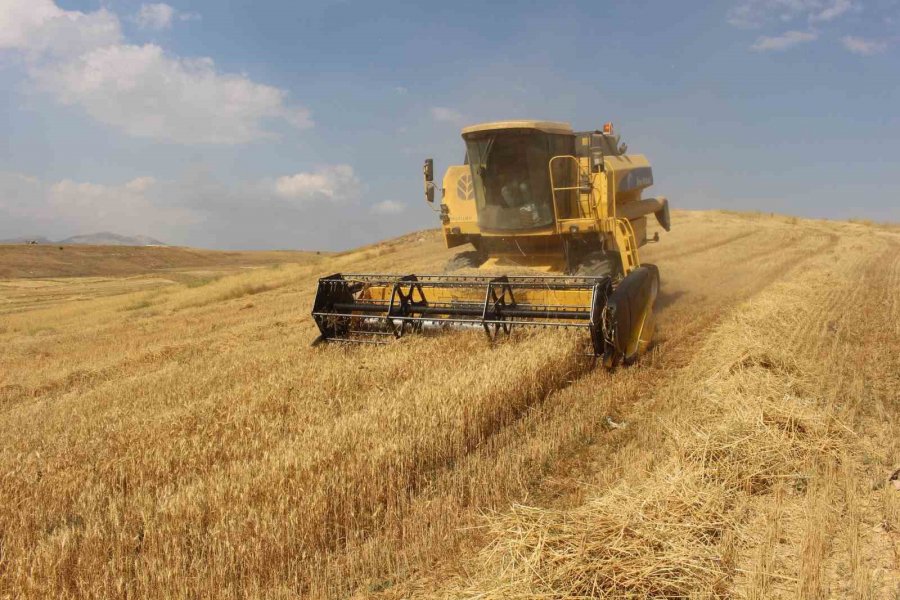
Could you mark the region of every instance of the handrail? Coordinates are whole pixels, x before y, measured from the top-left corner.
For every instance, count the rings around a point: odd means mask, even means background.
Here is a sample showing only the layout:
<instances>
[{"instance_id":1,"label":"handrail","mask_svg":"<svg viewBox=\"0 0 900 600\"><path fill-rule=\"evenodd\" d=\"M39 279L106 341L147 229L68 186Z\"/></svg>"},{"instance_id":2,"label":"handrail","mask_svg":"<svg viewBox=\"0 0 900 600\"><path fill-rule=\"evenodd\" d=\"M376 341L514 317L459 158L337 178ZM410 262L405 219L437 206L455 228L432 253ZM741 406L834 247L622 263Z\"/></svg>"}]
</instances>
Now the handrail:
<instances>
[{"instance_id":1,"label":"handrail","mask_svg":"<svg viewBox=\"0 0 900 600\"><path fill-rule=\"evenodd\" d=\"M568 159L575 162L576 172L576 178L580 179L583 173L577 157L572 155L558 155L550 158L548 164L548 168L550 179L553 204L555 221L559 223L560 219L558 210L556 192L559 191L571 191L576 190L582 193L590 193L593 189L592 183L586 187L580 185L564 187L556 187L553 174L553 164L555 160L562 159ZM589 211L593 213L592 206L589 204ZM590 181L590 173L588 172L588 181Z\"/></svg>"}]
</instances>

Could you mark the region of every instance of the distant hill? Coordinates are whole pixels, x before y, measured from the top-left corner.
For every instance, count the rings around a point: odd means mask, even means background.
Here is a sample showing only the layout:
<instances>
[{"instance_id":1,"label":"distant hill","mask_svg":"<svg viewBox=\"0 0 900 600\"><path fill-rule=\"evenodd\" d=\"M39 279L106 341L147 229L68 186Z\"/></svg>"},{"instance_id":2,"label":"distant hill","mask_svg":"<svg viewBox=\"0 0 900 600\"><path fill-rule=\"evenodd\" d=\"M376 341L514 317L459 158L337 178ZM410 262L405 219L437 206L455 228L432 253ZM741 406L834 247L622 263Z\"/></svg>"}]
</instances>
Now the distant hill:
<instances>
[{"instance_id":1,"label":"distant hill","mask_svg":"<svg viewBox=\"0 0 900 600\"><path fill-rule=\"evenodd\" d=\"M27 244L33 242L40 244L85 245L128 246L167 246L165 243L147 236L125 236L109 232L100 232L96 233L72 236L56 242L44 236L22 236L14 238L0 240L0 244Z\"/></svg>"},{"instance_id":2,"label":"distant hill","mask_svg":"<svg viewBox=\"0 0 900 600\"><path fill-rule=\"evenodd\" d=\"M52 244L53 241L43 236L22 236L14 238L0 240L0 244L27 244L33 242L40 244Z\"/></svg>"},{"instance_id":3,"label":"distant hill","mask_svg":"<svg viewBox=\"0 0 900 600\"><path fill-rule=\"evenodd\" d=\"M166 244L156 239L145 236L125 236L109 232L97 232L99 233L72 236L68 238L61 240L57 243L65 245L102 245L125 246L165 246Z\"/></svg>"},{"instance_id":4,"label":"distant hill","mask_svg":"<svg viewBox=\"0 0 900 600\"><path fill-rule=\"evenodd\" d=\"M122 246L48 243L35 245L13 244L0 245L0 280L26 278L97 276L102 277L114 277L163 272L178 280L177 271L191 269L221 271L284 263L314 264L330 254L325 253L294 251L221 251L169 246L154 247L146 246ZM0 323L4 322L1 314L9 307L3 305L3 288L0 284ZM3 406L3 380L0 374L0 410Z\"/></svg>"}]
</instances>

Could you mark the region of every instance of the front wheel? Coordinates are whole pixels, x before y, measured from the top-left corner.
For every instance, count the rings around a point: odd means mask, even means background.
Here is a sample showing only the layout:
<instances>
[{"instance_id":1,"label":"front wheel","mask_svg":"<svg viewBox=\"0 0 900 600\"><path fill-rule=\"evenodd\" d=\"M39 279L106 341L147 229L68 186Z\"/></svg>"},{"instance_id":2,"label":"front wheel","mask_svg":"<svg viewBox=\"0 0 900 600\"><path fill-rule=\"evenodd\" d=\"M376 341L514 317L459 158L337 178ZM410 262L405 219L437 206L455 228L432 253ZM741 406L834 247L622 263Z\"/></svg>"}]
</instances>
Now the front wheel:
<instances>
[{"instance_id":1,"label":"front wheel","mask_svg":"<svg viewBox=\"0 0 900 600\"><path fill-rule=\"evenodd\" d=\"M459 253L445 264L444 272L451 272L464 269L475 269L481 266L486 259L485 255L477 250L472 251L467 251Z\"/></svg>"},{"instance_id":2,"label":"front wheel","mask_svg":"<svg viewBox=\"0 0 900 600\"><path fill-rule=\"evenodd\" d=\"M617 279L621 279L623 275L621 260L618 252L606 251L598 251L587 254L581 259L573 270L572 274L578 276L588 276L592 277L607 276Z\"/></svg>"},{"instance_id":3,"label":"front wheel","mask_svg":"<svg viewBox=\"0 0 900 600\"><path fill-rule=\"evenodd\" d=\"M635 269L619 283L607 300L603 313L603 328L604 338L607 342L605 360L606 366L614 366L621 360L628 365L651 346L655 325L653 310L659 288L659 275L657 267L648 263Z\"/></svg>"}]
</instances>

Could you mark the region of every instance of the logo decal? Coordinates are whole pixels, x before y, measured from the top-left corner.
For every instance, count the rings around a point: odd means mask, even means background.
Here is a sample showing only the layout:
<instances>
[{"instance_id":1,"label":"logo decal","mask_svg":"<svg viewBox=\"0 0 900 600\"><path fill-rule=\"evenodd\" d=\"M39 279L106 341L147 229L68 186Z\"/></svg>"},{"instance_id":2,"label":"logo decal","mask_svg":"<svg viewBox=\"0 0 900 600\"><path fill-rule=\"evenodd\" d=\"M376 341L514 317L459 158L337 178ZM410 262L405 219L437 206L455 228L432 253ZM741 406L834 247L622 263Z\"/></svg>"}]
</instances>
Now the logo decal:
<instances>
[{"instance_id":1,"label":"logo decal","mask_svg":"<svg viewBox=\"0 0 900 600\"><path fill-rule=\"evenodd\" d=\"M617 187L618 191L626 191L642 187L647 187L653 185L652 169L649 167L641 167L629 171L620 181Z\"/></svg>"},{"instance_id":2,"label":"logo decal","mask_svg":"<svg viewBox=\"0 0 900 600\"><path fill-rule=\"evenodd\" d=\"M458 179L457 190L456 190L458 198L465 200L474 200L475 196L473 182L470 174L466 174Z\"/></svg>"}]
</instances>

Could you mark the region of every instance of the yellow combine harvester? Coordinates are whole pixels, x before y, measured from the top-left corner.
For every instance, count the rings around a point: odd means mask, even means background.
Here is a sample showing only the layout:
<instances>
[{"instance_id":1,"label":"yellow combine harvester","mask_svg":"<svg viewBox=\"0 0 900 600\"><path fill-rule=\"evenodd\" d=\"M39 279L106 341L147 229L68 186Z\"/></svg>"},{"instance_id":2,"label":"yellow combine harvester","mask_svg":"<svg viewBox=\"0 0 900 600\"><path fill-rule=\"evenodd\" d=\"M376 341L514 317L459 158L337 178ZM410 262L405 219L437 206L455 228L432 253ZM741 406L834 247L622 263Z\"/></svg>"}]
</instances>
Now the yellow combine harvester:
<instances>
[{"instance_id":1,"label":"yellow combine harvester","mask_svg":"<svg viewBox=\"0 0 900 600\"><path fill-rule=\"evenodd\" d=\"M474 325L483 327L491 339L515 326L571 327L588 329L593 353L611 368L621 360L632 361L649 345L653 332L653 307L660 283L656 266L640 264L638 248L647 242L647 218L652 213L666 231L670 228L668 201L664 198L642 199L643 190L653 184L652 168L644 156L629 154L607 123L602 131L574 132L568 124L542 121L505 121L469 126L461 130L466 146L465 164L449 167L444 175L440 211L443 232L448 248L470 244L475 250L460 255L467 265L494 272L505 267L558 275L398 275L336 274L320 279L312 315L321 331L320 341L376 342L383 336L395 337L433 325ZM424 168L426 200L434 203L433 160L427 159Z\"/></svg>"}]
</instances>

